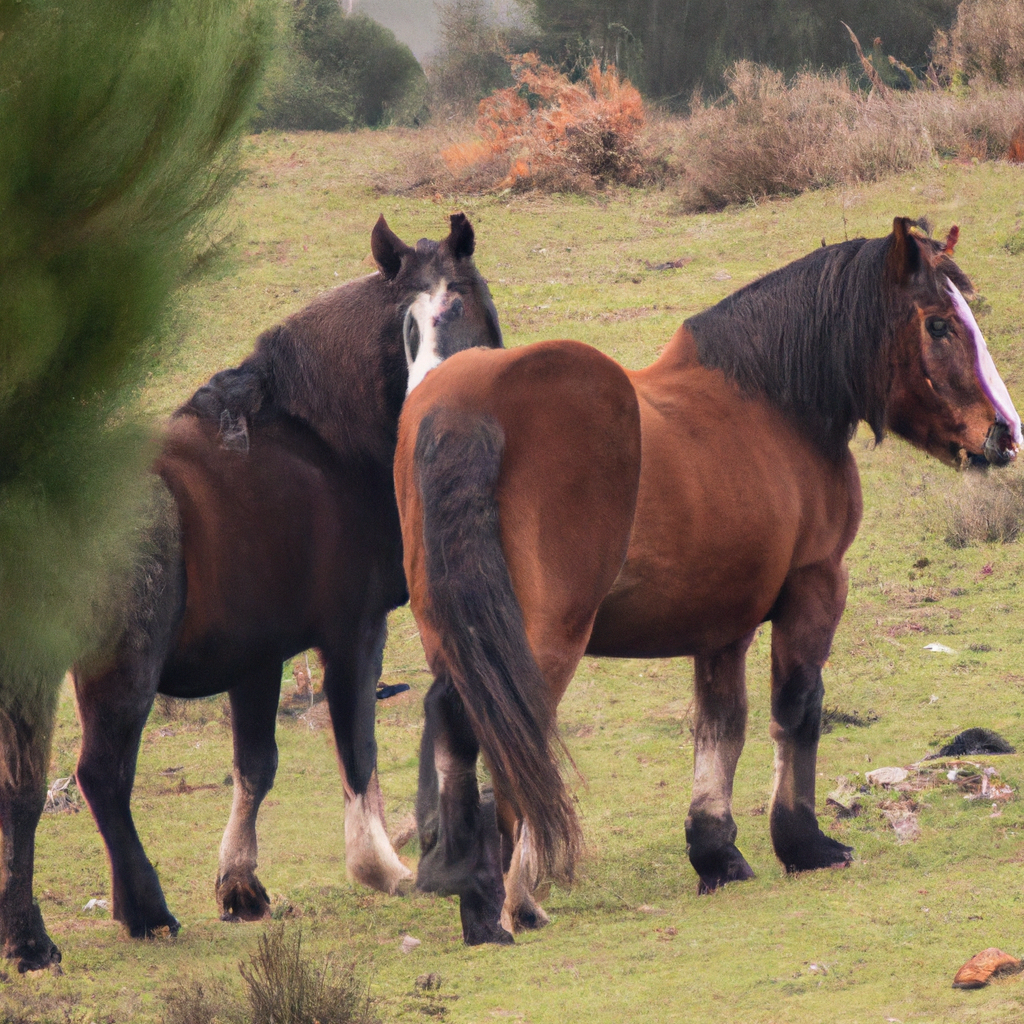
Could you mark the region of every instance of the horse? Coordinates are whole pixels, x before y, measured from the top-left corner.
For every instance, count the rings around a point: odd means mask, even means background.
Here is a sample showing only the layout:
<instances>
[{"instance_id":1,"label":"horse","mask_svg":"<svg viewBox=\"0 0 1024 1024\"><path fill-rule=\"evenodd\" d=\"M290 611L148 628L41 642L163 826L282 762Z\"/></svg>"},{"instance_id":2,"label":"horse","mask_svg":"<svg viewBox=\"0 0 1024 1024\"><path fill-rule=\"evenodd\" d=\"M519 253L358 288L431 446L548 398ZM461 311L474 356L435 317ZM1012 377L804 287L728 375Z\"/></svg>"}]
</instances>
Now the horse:
<instances>
[{"instance_id":1,"label":"horse","mask_svg":"<svg viewBox=\"0 0 1024 1024\"><path fill-rule=\"evenodd\" d=\"M234 745L233 804L219 854L216 895L223 920L255 920L267 915L270 899L258 878L255 822L260 803L273 784L277 763L275 728L283 662L303 650L319 647L345 796L346 864L351 877L378 890L395 893L411 875L388 842L376 772L375 700L389 611L407 600L392 472L398 415L407 390L407 349L428 337L424 352L437 359L469 345L502 345L498 316L486 284L473 264L474 231L464 214L455 214L446 239L407 246L379 218L370 237L377 272L325 293L256 340L254 351L240 366L215 374L168 422L154 466L153 511L120 622L102 657L75 666L73 678L83 737L75 776L106 844L112 875L112 914L136 938L179 929L131 819L130 801L141 734L157 693L186 699L228 692Z\"/></svg>"},{"instance_id":2,"label":"horse","mask_svg":"<svg viewBox=\"0 0 1024 1024\"><path fill-rule=\"evenodd\" d=\"M746 727L745 655L759 625L771 622L771 733L777 749L769 818L773 849L788 873L848 865L854 851L821 831L815 815L815 770L823 696L822 670L848 594L844 556L858 529L863 508L857 466L847 444L863 419L879 441L890 430L947 464L1006 465L1021 442L1020 421L966 301L972 285L953 259L957 228L941 243L906 218L896 218L889 236L830 245L767 275L684 322L652 365L632 372L579 341L549 341L507 351L462 351L428 374L406 401L400 421L395 473L410 598L434 681L426 697L416 814L422 850L417 887L458 895L465 942L512 942L514 931L547 922L531 893L542 876L570 879L580 848L580 828L556 758L556 709L582 656L694 658L694 784L684 832L701 893L754 876L738 847L730 795ZM491 773L494 798L481 800L474 768L480 750Z\"/></svg>"}]
</instances>

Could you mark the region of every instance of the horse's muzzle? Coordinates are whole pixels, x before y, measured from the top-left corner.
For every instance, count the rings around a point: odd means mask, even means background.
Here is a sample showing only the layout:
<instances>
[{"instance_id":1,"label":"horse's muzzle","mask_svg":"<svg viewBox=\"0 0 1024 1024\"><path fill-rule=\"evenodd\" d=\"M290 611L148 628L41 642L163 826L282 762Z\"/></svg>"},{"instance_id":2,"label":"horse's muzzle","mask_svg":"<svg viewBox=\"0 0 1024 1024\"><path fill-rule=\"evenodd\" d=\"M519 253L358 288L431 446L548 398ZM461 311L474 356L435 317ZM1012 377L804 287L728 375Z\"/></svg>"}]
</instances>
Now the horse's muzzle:
<instances>
[{"instance_id":1,"label":"horse's muzzle","mask_svg":"<svg viewBox=\"0 0 1024 1024\"><path fill-rule=\"evenodd\" d=\"M997 420L990 429L983 446L983 454L988 464L999 467L1005 466L1016 458L1017 448L1007 425Z\"/></svg>"}]
</instances>

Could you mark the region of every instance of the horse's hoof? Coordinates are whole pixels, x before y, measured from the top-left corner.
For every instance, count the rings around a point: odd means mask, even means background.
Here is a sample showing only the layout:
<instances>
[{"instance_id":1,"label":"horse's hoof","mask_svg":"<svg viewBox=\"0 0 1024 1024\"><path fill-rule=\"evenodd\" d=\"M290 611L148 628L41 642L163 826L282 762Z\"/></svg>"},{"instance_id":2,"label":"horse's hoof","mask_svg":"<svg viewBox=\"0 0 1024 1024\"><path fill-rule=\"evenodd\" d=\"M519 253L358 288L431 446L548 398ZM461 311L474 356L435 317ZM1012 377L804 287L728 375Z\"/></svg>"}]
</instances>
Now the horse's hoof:
<instances>
[{"instance_id":1,"label":"horse's hoof","mask_svg":"<svg viewBox=\"0 0 1024 1024\"><path fill-rule=\"evenodd\" d=\"M255 875L249 875L246 879L228 877L219 881L217 887L217 897L221 907L221 920L228 922L251 922L261 920L270 915L270 903L268 893Z\"/></svg>"},{"instance_id":2,"label":"horse's hoof","mask_svg":"<svg viewBox=\"0 0 1024 1024\"><path fill-rule=\"evenodd\" d=\"M827 868L846 868L853 862L854 849L839 842L819 832L816 842L809 847L792 853L787 857L782 859L786 866L787 873L796 873Z\"/></svg>"},{"instance_id":3,"label":"horse's hoof","mask_svg":"<svg viewBox=\"0 0 1024 1024\"><path fill-rule=\"evenodd\" d=\"M745 881L756 877L754 872L741 857L742 867L732 867L724 872L712 874L703 874L698 878L697 895L709 895L727 884Z\"/></svg>"},{"instance_id":4,"label":"horse's hoof","mask_svg":"<svg viewBox=\"0 0 1024 1024\"><path fill-rule=\"evenodd\" d=\"M495 926L490 926L478 924L470 928L464 928L464 943L469 946L480 945L488 943L504 945L514 945L514 936L499 924Z\"/></svg>"},{"instance_id":5,"label":"horse's hoof","mask_svg":"<svg viewBox=\"0 0 1024 1024\"><path fill-rule=\"evenodd\" d=\"M720 849L702 854L699 858L695 858L691 847L691 861L699 877L697 891L698 895L707 895L732 882L739 882L755 878L755 873L735 845L730 844Z\"/></svg>"},{"instance_id":6,"label":"horse's hoof","mask_svg":"<svg viewBox=\"0 0 1024 1024\"><path fill-rule=\"evenodd\" d=\"M23 973L38 971L50 968L54 968L59 971L59 965L62 959L60 950L44 932L44 937L40 940L33 939L5 952L7 958L16 961L18 972Z\"/></svg>"},{"instance_id":7,"label":"horse's hoof","mask_svg":"<svg viewBox=\"0 0 1024 1024\"><path fill-rule=\"evenodd\" d=\"M550 918L538 904L531 904L523 904L510 910L507 904L503 909L500 923L502 928L510 933L517 934L523 931L538 930L550 924Z\"/></svg>"},{"instance_id":8,"label":"horse's hoof","mask_svg":"<svg viewBox=\"0 0 1024 1024\"><path fill-rule=\"evenodd\" d=\"M177 936L180 930L180 923L172 916L166 912L162 914L155 914L130 922L114 917L120 920L132 939L151 939Z\"/></svg>"}]
</instances>

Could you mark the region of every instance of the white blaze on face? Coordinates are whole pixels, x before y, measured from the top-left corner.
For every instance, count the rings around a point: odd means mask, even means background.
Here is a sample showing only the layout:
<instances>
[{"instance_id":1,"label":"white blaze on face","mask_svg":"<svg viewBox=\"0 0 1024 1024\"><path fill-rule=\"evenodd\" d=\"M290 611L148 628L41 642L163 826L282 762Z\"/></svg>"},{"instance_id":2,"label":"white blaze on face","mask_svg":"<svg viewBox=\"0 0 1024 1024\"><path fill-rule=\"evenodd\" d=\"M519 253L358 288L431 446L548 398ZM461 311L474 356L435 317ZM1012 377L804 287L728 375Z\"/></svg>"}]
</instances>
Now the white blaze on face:
<instances>
[{"instance_id":1,"label":"white blaze on face","mask_svg":"<svg viewBox=\"0 0 1024 1024\"><path fill-rule=\"evenodd\" d=\"M406 333L406 352L408 368L407 395L425 378L428 373L444 360L438 351L437 338L437 324L446 306L448 283L442 278L433 292L420 293L410 307L407 316L414 320L418 334L418 343L414 354L411 349L408 329Z\"/></svg>"},{"instance_id":2,"label":"white blaze on face","mask_svg":"<svg viewBox=\"0 0 1024 1024\"><path fill-rule=\"evenodd\" d=\"M1015 443L1020 445L1023 441L1020 417L1014 406L1007 389L994 364L981 331L967 302L954 284L947 279L948 288L955 311L967 329L974 343L975 349L975 374L983 391L995 409L997 420L1007 426Z\"/></svg>"}]
</instances>

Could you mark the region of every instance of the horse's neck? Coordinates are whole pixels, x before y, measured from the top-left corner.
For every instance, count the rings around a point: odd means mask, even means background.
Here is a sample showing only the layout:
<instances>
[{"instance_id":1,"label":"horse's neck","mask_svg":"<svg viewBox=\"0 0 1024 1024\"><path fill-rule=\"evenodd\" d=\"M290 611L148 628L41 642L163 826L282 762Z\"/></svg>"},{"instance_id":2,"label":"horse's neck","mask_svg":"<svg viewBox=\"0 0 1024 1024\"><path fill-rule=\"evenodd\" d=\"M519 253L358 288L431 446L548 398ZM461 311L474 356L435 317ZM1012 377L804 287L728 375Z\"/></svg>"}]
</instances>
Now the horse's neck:
<instances>
[{"instance_id":1,"label":"horse's neck","mask_svg":"<svg viewBox=\"0 0 1024 1024\"><path fill-rule=\"evenodd\" d=\"M359 283L360 290L370 289L369 296L336 293L290 320L287 342L273 355L276 383L274 400L284 411L306 421L337 454L345 458L368 459L384 464L393 459L401 394L398 370L405 371L400 326L390 315L380 315L386 304L374 291L375 283L365 279ZM373 314L366 315L363 305L373 307Z\"/></svg>"},{"instance_id":2,"label":"horse's neck","mask_svg":"<svg viewBox=\"0 0 1024 1024\"><path fill-rule=\"evenodd\" d=\"M646 368L637 372L641 374L656 377L663 373L698 367L700 363L698 358L696 342L692 334L684 325L680 325L669 341L664 347L656 360Z\"/></svg>"}]
</instances>

